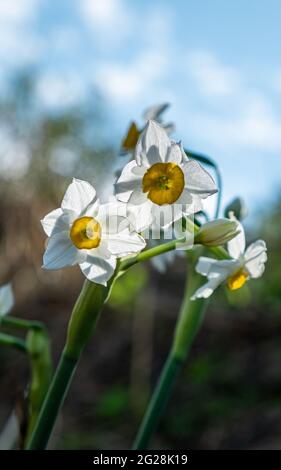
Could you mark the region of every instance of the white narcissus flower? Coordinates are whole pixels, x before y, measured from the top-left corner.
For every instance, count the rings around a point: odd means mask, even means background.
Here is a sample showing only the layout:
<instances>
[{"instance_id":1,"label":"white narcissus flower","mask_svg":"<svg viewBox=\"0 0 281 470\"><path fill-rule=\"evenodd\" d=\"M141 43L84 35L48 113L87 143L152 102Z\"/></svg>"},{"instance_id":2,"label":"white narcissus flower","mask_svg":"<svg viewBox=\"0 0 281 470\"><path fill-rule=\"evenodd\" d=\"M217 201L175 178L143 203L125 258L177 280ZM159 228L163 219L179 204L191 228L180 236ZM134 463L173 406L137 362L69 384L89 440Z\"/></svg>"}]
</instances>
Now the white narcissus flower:
<instances>
[{"instance_id":1,"label":"white narcissus flower","mask_svg":"<svg viewBox=\"0 0 281 470\"><path fill-rule=\"evenodd\" d=\"M8 283L0 287L0 320L2 316L4 316L9 313L12 308L14 304L14 297L11 285L12 284Z\"/></svg>"},{"instance_id":2,"label":"white narcissus flower","mask_svg":"<svg viewBox=\"0 0 281 470\"><path fill-rule=\"evenodd\" d=\"M143 114L143 118L145 123L149 120L154 120L161 124L168 134L172 133L174 130L174 123L168 123L162 124L162 115L165 110L169 107L169 103L163 103L159 105L154 105L145 110ZM134 151L136 145L139 137L143 129L139 129L134 121L132 121L128 129L127 133L122 142L122 149L126 152L130 152Z\"/></svg>"},{"instance_id":3,"label":"white narcissus flower","mask_svg":"<svg viewBox=\"0 0 281 470\"><path fill-rule=\"evenodd\" d=\"M118 214L122 213L121 204L117 201L102 205L97 198L95 189L87 182L81 180L73 179L65 194L60 208L49 213L41 222L45 232L49 238L46 250L43 259L43 267L47 269L57 269L78 264L86 277L96 283L105 285L113 274L116 266L116 258L141 251L145 246L145 240L135 232L129 232L127 219Z\"/></svg>"},{"instance_id":4,"label":"white narcissus flower","mask_svg":"<svg viewBox=\"0 0 281 470\"><path fill-rule=\"evenodd\" d=\"M116 195L119 200L128 203L128 209L135 221L135 227L137 231L143 230L155 222L162 226L168 226L174 221L179 219L184 215L189 215L202 210L202 200L217 192L216 186L211 176L198 162L188 159L179 144L171 142L165 130L155 121L150 120L141 135L137 144L135 152L135 159L128 163L124 168L121 175L116 184Z\"/></svg>"},{"instance_id":5,"label":"white narcissus flower","mask_svg":"<svg viewBox=\"0 0 281 470\"><path fill-rule=\"evenodd\" d=\"M205 257L200 257L195 270L202 275L208 277L208 282L198 289L190 299L194 300L201 298L208 298L220 284L225 283L230 290L236 290L240 288L249 280L261 277L264 271L267 258L267 249L264 240L258 240L245 249L245 233L242 225L232 216L232 220L236 220L238 227L240 233L227 244L229 254L232 259L222 260L218 260Z\"/></svg>"}]
</instances>

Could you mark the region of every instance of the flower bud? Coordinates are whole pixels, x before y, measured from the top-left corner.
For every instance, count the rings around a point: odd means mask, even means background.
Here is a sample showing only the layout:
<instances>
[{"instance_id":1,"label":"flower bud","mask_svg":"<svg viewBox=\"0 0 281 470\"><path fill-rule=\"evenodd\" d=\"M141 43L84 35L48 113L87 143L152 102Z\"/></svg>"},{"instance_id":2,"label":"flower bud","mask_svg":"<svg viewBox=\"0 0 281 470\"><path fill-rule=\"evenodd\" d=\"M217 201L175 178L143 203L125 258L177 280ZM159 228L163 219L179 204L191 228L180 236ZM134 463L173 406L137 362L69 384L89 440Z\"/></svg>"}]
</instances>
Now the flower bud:
<instances>
[{"instance_id":1,"label":"flower bud","mask_svg":"<svg viewBox=\"0 0 281 470\"><path fill-rule=\"evenodd\" d=\"M225 244L233 238L238 235L239 231L237 222L235 220L223 219L218 219L207 223L201 226L195 237L195 244L201 244L207 246L216 246Z\"/></svg>"},{"instance_id":2,"label":"flower bud","mask_svg":"<svg viewBox=\"0 0 281 470\"><path fill-rule=\"evenodd\" d=\"M226 207L224 213L225 217L229 217L229 213L232 211L237 220L243 220L247 215L248 211L246 206L244 202L240 197L235 197Z\"/></svg>"}]
</instances>

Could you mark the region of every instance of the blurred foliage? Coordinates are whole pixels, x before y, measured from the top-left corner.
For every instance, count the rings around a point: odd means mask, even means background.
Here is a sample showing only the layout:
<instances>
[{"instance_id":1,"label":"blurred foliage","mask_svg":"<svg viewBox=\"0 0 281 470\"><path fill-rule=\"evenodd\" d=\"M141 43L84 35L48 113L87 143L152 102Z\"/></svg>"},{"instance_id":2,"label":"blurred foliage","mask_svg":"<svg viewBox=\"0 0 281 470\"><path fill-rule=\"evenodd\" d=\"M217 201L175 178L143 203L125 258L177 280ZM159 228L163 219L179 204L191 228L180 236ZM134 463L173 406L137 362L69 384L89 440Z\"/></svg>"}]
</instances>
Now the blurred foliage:
<instances>
[{"instance_id":1,"label":"blurred foliage","mask_svg":"<svg viewBox=\"0 0 281 470\"><path fill-rule=\"evenodd\" d=\"M109 301L109 304L113 307L124 311L132 311L132 308L134 305L139 294L140 295L148 281L147 270L141 265L136 265L119 278L115 283L113 287Z\"/></svg>"}]
</instances>

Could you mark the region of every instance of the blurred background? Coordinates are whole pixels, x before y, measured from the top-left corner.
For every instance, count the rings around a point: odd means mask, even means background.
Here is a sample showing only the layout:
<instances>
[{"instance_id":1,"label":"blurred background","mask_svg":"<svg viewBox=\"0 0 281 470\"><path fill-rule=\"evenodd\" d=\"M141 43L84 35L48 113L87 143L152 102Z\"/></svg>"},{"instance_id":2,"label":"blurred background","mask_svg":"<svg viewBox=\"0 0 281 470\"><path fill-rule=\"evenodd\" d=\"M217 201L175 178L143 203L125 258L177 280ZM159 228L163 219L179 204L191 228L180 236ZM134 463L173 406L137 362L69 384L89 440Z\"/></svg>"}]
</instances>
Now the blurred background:
<instances>
[{"instance_id":1,"label":"blurred background","mask_svg":"<svg viewBox=\"0 0 281 470\"><path fill-rule=\"evenodd\" d=\"M223 207L237 196L242 196L248 208L248 241L263 237L268 244L269 259L264 277L231 297L222 289L213 296L206 319L170 401L153 442L153 448L182 449L281 448L281 370L280 363L281 317L280 313L281 241L281 89L280 26L281 8L279 0L189 1L66 0L55 3L47 0L0 0L0 284L12 281L16 299L13 315L44 321L48 327L52 343L52 357L55 364L63 347L67 322L83 281L79 268L47 273L41 269L45 238L40 225L40 218L59 205L64 191L73 176L87 179L95 185L104 199L111 195L115 174L130 158L119 155L120 143L132 119L142 126L142 111L154 103L171 102L164 120L175 122L174 139L181 139L185 147L210 155L217 161L223 176ZM167 354L182 295L186 266L185 258L177 258L165 273L159 273L150 264L134 268L116 284L112 297L102 316L94 338L85 353L66 402L51 445L59 449L108 449L129 448L150 395ZM30 374L27 357L7 348L0 347L0 429L4 426L27 386ZM214 200L205 208L212 211Z\"/></svg>"}]
</instances>

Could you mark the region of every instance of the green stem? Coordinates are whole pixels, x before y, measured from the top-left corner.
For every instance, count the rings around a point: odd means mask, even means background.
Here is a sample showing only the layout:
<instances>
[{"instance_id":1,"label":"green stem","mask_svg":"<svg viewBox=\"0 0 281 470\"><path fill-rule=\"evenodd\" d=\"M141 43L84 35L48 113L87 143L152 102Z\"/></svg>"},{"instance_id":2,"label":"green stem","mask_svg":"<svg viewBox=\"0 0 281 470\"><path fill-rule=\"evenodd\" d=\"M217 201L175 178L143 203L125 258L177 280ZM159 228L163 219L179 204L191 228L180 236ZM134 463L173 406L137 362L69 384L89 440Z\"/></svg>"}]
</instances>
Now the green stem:
<instances>
[{"instance_id":1,"label":"green stem","mask_svg":"<svg viewBox=\"0 0 281 470\"><path fill-rule=\"evenodd\" d=\"M32 433L40 412L42 404L45 398L52 376L53 369L52 364L49 335L45 331L33 329L28 332L26 340L27 348L29 353L31 370L31 381L28 394L29 411L29 415L27 435L26 439L28 440Z\"/></svg>"},{"instance_id":2,"label":"green stem","mask_svg":"<svg viewBox=\"0 0 281 470\"><path fill-rule=\"evenodd\" d=\"M113 277L110 281L107 286L98 285L86 280L84 284L81 292L74 307L68 328L66 343L56 371L45 399L37 422L27 447L28 450L40 450L46 447L53 429L58 414L61 408L75 372L80 357L85 346L90 338L98 320L103 306L106 301L115 278Z\"/></svg>"},{"instance_id":3,"label":"green stem","mask_svg":"<svg viewBox=\"0 0 281 470\"><path fill-rule=\"evenodd\" d=\"M37 330L45 330L46 328L44 324L40 322L36 321L31 321L19 318L12 316L5 316L1 318L0 323L1 325L13 328L28 330L32 329Z\"/></svg>"},{"instance_id":4,"label":"green stem","mask_svg":"<svg viewBox=\"0 0 281 470\"><path fill-rule=\"evenodd\" d=\"M186 239L184 236L183 238L174 240L171 241L146 250L141 252L137 255L123 260L120 264L119 271L120 273L126 270L136 264L147 260L151 258L173 250L180 246L180 244L185 243ZM222 247L218 246L219 247L207 247L208 251L209 251L219 259L229 259L230 257L226 250ZM189 219L187 219L190 231L198 232L199 226L195 224Z\"/></svg>"},{"instance_id":5,"label":"green stem","mask_svg":"<svg viewBox=\"0 0 281 470\"><path fill-rule=\"evenodd\" d=\"M27 352L25 341L10 335L2 333L0 333L0 344L13 347L23 352Z\"/></svg>"},{"instance_id":6,"label":"green stem","mask_svg":"<svg viewBox=\"0 0 281 470\"><path fill-rule=\"evenodd\" d=\"M206 301L201 300L191 301L190 298L195 289L200 286L202 281L199 276L195 274L186 285L184 297L179 316L176 326L172 346L156 387L149 404L132 448L136 450L146 449L153 434L156 429L159 420L163 412L179 373L202 322L206 305Z\"/></svg>"},{"instance_id":7,"label":"green stem","mask_svg":"<svg viewBox=\"0 0 281 470\"><path fill-rule=\"evenodd\" d=\"M58 413L63 403L68 390L78 362L77 359L68 357L64 351L61 357L57 368L49 389L43 406L41 410L37 424L31 437L31 439L27 447L28 450L42 450L46 447L52 430Z\"/></svg>"}]
</instances>

